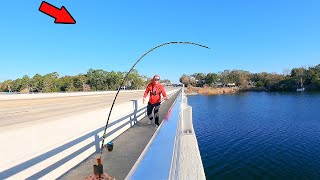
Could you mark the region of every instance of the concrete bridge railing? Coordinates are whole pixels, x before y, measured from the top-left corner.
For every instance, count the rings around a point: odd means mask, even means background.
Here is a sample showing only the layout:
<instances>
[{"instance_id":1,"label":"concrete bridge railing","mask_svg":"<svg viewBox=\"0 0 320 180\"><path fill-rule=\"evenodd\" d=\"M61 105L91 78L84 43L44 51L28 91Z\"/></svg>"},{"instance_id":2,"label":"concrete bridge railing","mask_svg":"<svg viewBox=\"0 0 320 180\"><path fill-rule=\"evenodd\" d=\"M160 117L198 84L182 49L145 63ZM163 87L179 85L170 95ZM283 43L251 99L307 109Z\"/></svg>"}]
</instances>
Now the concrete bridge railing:
<instances>
[{"instance_id":1,"label":"concrete bridge railing","mask_svg":"<svg viewBox=\"0 0 320 180\"><path fill-rule=\"evenodd\" d=\"M192 107L188 105L187 101L187 97L185 95L183 90L182 92L182 99L180 107L180 113L177 132L175 142L175 149L174 151L172 165L170 173L170 179L205 179L205 175L197 140L193 126L192 115Z\"/></svg>"},{"instance_id":2,"label":"concrete bridge railing","mask_svg":"<svg viewBox=\"0 0 320 180\"><path fill-rule=\"evenodd\" d=\"M69 117L65 117L58 120L36 124L21 128L10 129L0 132L0 141L2 145L0 156L0 179L56 179L67 172L94 153L99 152L104 128L109 110L109 108L106 108L79 114ZM107 132L107 137L106 142L111 141L143 118L146 114L146 105L142 103L142 98L127 103L123 103L115 106L112 114ZM180 89L167 92L170 97Z\"/></svg>"},{"instance_id":3,"label":"concrete bridge railing","mask_svg":"<svg viewBox=\"0 0 320 180\"><path fill-rule=\"evenodd\" d=\"M192 107L187 104L187 98L182 89L182 92L173 105L166 118L160 126L129 173L126 179L176 179L206 179L198 145L193 126L192 119Z\"/></svg>"}]
</instances>

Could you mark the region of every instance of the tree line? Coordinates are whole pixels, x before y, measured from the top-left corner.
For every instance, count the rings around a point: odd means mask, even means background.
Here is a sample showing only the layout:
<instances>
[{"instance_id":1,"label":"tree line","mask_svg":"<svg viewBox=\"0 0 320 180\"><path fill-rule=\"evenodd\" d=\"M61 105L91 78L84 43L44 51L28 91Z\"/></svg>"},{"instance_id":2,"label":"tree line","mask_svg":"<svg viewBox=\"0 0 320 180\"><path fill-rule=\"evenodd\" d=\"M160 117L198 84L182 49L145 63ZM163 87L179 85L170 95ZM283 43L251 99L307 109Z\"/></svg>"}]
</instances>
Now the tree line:
<instances>
[{"instance_id":1,"label":"tree line","mask_svg":"<svg viewBox=\"0 0 320 180\"><path fill-rule=\"evenodd\" d=\"M294 68L291 70L287 70L282 74L262 72L260 73L252 73L248 71L242 70L225 70L221 72L215 73L196 73L189 75L183 74L180 78L180 82L187 86L194 86L201 87L206 85L207 86L215 87L220 86L226 86L231 83L235 83L235 85L242 88L251 89L258 88L266 90L275 91L291 91L296 90L296 88L300 86L302 80L304 87L308 90L320 90L320 64L313 67L303 68Z\"/></svg>"},{"instance_id":2,"label":"tree line","mask_svg":"<svg viewBox=\"0 0 320 180\"><path fill-rule=\"evenodd\" d=\"M56 72L50 73L43 75L37 74L32 77L26 75L20 78L13 80L7 80L1 83L0 84L0 92L20 92L24 93L35 92L41 92L45 93L52 92L66 92L89 91L96 91L115 90L119 87L125 76L126 72L116 72L114 71L108 72L101 69L89 69L86 74L81 74L74 76L61 76ZM124 84L127 89L139 89L144 88L146 84L150 82L150 78L140 75L137 70L133 70L128 76L128 78Z\"/></svg>"}]
</instances>

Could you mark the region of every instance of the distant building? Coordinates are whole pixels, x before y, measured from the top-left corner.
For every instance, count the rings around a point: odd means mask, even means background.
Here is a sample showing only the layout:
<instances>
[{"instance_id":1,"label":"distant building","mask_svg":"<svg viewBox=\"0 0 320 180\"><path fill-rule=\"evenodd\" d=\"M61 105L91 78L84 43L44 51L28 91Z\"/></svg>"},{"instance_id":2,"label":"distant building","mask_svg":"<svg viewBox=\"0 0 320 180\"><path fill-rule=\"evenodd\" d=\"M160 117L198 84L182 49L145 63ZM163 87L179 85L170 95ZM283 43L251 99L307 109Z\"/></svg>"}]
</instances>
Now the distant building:
<instances>
[{"instance_id":1,"label":"distant building","mask_svg":"<svg viewBox=\"0 0 320 180\"><path fill-rule=\"evenodd\" d=\"M164 83L166 82L162 83L160 83L164 86L171 86L173 84L169 83Z\"/></svg>"},{"instance_id":2,"label":"distant building","mask_svg":"<svg viewBox=\"0 0 320 180\"><path fill-rule=\"evenodd\" d=\"M235 87L237 85L234 83L228 83L227 86L230 87Z\"/></svg>"},{"instance_id":3,"label":"distant building","mask_svg":"<svg viewBox=\"0 0 320 180\"><path fill-rule=\"evenodd\" d=\"M216 82L212 84L216 87L223 87L223 83L219 82Z\"/></svg>"},{"instance_id":4,"label":"distant building","mask_svg":"<svg viewBox=\"0 0 320 180\"><path fill-rule=\"evenodd\" d=\"M249 81L248 84L248 86L254 87L255 86L255 82L251 81Z\"/></svg>"}]
</instances>

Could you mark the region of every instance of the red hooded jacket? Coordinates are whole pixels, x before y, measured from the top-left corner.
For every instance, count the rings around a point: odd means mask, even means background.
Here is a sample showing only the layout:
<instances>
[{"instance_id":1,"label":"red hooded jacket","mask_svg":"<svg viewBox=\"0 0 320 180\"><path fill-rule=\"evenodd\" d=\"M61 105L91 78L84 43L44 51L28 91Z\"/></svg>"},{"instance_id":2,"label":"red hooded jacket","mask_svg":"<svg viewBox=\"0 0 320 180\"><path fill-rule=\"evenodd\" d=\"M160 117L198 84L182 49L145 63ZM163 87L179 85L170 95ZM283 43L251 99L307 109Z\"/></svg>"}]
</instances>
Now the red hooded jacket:
<instances>
[{"instance_id":1,"label":"red hooded jacket","mask_svg":"<svg viewBox=\"0 0 320 180\"><path fill-rule=\"evenodd\" d=\"M150 91L150 96L149 101L151 104L155 104L161 102L161 93L166 99L167 95L164 89L164 88L160 83L156 84L154 78L153 78L151 83L149 84L148 85L145 91L143 98L146 98Z\"/></svg>"}]
</instances>

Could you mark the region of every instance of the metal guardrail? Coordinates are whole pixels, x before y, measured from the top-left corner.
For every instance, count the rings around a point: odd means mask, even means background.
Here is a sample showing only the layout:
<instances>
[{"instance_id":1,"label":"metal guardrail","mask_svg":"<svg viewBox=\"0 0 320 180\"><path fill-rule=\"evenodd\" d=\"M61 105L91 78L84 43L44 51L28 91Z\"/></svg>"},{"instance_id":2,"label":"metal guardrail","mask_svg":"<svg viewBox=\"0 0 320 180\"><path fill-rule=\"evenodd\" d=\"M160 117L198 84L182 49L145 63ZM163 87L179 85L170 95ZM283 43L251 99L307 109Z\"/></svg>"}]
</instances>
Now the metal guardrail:
<instances>
[{"instance_id":1,"label":"metal guardrail","mask_svg":"<svg viewBox=\"0 0 320 180\"><path fill-rule=\"evenodd\" d=\"M0 179L4 179L8 178L15 179L37 179L44 178L53 179L57 178L62 175L83 160L87 158L92 154L100 151L100 145L102 138L101 133L105 127L100 127L65 144L60 146L22 163L4 171L0 171ZM108 137L113 135L119 131L123 132L127 129L126 127L130 125L130 127L134 125L137 121L142 119L145 115L146 111L146 107L142 107L144 108L137 109L132 113L125 116L110 123L110 127L114 127L116 128L106 134ZM79 159L75 164L70 165L66 166L62 173L59 172L58 175L51 175L47 176L54 171L66 165L70 161L76 161L73 159ZM72 152L66 153L64 156L56 157L74 147L78 147ZM41 164L47 163L45 162L50 161L46 164L51 164L43 168ZM54 162L50 162L52 158L55 158ZM36 170L31 170L32 167L36 167ZM82 156L80 159L78 157Z\"/></svg>"},{"instance_id":2,"label":"metal guardrail","mask_svg":"<svg viewBox=\"0 0 320 180\"><path fill-rule=\"evenodd\" d=\"M59 177L65 173L85 159L94 153L100 151L101 135L104 127L100 127L88 133L70 141L47 152L42 153L26 161L4 170L0 170L0 179L8 179L6 178L15 179L55 179ZM106 140L109 141L113 139L129 128L133 126L136 122L141 120L146 114L146 106L139 108L138 107L136 99L133 103L135 108L134 108L133 112L126 115L110 123L109 125L111 129L114 128L113 130L108 131L107 136L110 137ZM178 91L173 91L167 94L169 98ZM47 164L44 166L40 164Z\"/></svg>"},{"instance_id":3,"label":"metal guardrail","mask_svg":"<svg viewBox=\"0 0 320 180\"><path fill-rule=\"evenodd\" d=\"M171 166L172 162L172 155L174 151L175 145L176 132L177 132L179 116L181 99L181 95L179 95L169 111L165 119L159 127L150 141L131 170L126 178L127 179L168 179L170 175Z\"/></svg>"}]
</instances>

